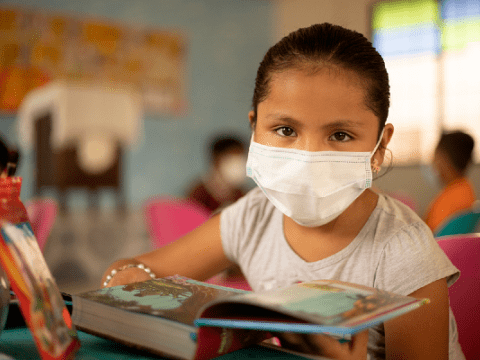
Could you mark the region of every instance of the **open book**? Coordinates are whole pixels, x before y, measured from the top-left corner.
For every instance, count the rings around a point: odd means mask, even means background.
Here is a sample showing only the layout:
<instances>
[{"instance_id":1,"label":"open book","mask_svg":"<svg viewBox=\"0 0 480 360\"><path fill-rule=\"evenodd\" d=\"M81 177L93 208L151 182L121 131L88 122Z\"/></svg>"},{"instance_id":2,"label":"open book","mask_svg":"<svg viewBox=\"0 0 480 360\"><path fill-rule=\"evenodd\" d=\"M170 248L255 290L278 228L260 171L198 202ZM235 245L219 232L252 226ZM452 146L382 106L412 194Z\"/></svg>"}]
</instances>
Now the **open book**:
<instances>
[{"instance_id":1,"label":"open book","mask_svg":"<svg viewBox=\"0 0 480 360\"><path fill-rule=\"evenodd\" d=\"M286 288L262 293L255 293L213 285L178 276L96 290L72 296L73 302L72 320L77 327L87 332L112 339L168 357L205 360L260 342L273 336L275 332L327 333L348 340L350 335L412 310L428 302L428 299L419 299L394 294L363 286L330 280L322 280L296 284Z\"/></svg>"}]
</instances>

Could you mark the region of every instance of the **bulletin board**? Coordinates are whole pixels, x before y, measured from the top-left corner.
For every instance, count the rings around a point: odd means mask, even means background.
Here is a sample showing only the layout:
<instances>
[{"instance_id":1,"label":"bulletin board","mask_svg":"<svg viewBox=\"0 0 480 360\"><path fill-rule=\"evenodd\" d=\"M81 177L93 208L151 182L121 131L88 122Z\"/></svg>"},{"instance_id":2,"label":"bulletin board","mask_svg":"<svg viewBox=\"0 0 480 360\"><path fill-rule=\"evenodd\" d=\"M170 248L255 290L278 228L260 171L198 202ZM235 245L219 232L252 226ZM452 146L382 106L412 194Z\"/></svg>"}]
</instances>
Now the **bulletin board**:
<instances>
[{"instance_id":1,"label":"bulletin board","mask_svg":"<svg viewBox=\"0 0 480 360\"><path fill-rule=\"evenodd\" d=\"M62 14L49 13L17 8L0 8L0 112L16 112L24 96L31 90L54 80L64 80L83 83L98 82L115 85L116 83L134 86L142 95L145 112L160 114L179 114L185 111L186 105L185 77L186 59L186 37L173 29L145 28L121 25L104 19L94 18L77 18Z\"/></svg>"}]
</instances>

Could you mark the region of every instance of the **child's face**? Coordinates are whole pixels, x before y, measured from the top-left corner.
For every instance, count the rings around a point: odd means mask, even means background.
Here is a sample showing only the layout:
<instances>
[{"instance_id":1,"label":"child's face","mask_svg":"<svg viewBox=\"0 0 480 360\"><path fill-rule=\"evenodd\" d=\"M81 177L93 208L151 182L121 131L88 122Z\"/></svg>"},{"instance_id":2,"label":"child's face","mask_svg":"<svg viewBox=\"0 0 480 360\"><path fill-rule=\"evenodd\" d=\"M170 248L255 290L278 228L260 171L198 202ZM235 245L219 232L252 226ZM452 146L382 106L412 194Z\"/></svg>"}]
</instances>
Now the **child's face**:
<instances>
[{"instance_id":1,"label":"child's face","mask_svg":"<svg viewBox=\"0 0 480 360\"><path fill-rule=\"evenodd\" d=\"M291 70L276 74L271 79L268 97L257 106L257 120L254 133L254 140L261 144L269 146L291 148L310 151L343 151L366 152L373 150L377 142L379 119L365 104L365 93L358 78L351 73L325 68L313 75L297 70ZM392 124L386 124L382 145L386 146L393 132ZM249 118L252 119L252 111Z\"/></svg>"}]
</instances>

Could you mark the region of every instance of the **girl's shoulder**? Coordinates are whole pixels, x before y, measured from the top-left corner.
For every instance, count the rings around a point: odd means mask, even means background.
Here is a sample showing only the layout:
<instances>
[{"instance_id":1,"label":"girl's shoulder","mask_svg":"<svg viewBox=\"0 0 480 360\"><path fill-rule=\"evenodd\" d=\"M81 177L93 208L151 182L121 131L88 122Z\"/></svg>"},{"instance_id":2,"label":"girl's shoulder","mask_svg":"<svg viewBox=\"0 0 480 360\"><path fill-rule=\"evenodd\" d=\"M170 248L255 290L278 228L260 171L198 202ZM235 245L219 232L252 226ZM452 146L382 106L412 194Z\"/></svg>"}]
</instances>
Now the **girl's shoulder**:
<instances>
[{"instance_id":1,"label":"girl's shoulder","mask_svg":"<svg viewBox=\"0 0 480 360\"><path fill-rule=\"evenodd\" d=\"M407 295L428 284L445 277L449 286L458 279L459 273L439 246L430 229L420 217L410 208L397 200L385 195L380 195L377 207L377 220L374 235L375 246L373 252L377 254L377 260L375 286L379 288Z\"/></svg>"},{"instance_id":2,"label":"girl's shoulder","mask_svg":"<svg viewBox=\"0 0 480 360\"><path fill-rule=\"evenodd\" d=\"M222 242L226 256L234 262L238 262L239 257L249 251L264 238L262 234L281 231L282 227L281 215L279 212L259 188L254 188L241 198L231 205L222 210L220 216L220 226ZM244 249L249 248L249 250Z\"/></svg>"},{"instance_id":3,"label":"girl's shoulder","mask_svg":"<svg viewBox=\"0 0 480 360\"><path fill-rule=\"evenodd\" d=\"M375 210L375 224L376 240L386 243L395 238L401 237L402 238L424 239L429 242L435 241L432 232L425 222L409 207L398 200L384 194L379 194L378 204Z\"/></svg>"},{"instance_id":4,"label":"girl's shoulder","mask_svg":"<svg viewBox=\"0 0 480 360\"><path fill-rule=\"evenodd\" d=\"M278 216L279 212L262 191L260 188L256 187L249 191L249 192L234 203L222 210L221 215L221 226L225 229L233 229L237 234L242 233L248 233L258 227L265 227L272 223L272 219Z\"/></svg>"},{"instance_id":5,"label":"girl's shoulder","mask_svg":"<svg viewBox=\"0 0 480 360\"><path fill-rule=\"evenodd\" d=\"M408 206L402 202L388 195L384 194L379 194L379 197L376 209L375 209L378 213L379 217L379 221L386 222L394 223L399 226L421 223L425 224L424 222L417 213Z\"/></svg>"},{"instance_id":6,"label":"girl's shoulder","mask_svg":"<svg viewBox=\"0 0 480 360\"><path fill-rule=\"evenodd\" d=\"M229 211L238 215L243 214L246 216L252 216L257 217L262 215L260 214L270 213L276 209L263 192L259 187L255 187L242 197L233 204L227 208Z\"/></svg>"}]
</instances>

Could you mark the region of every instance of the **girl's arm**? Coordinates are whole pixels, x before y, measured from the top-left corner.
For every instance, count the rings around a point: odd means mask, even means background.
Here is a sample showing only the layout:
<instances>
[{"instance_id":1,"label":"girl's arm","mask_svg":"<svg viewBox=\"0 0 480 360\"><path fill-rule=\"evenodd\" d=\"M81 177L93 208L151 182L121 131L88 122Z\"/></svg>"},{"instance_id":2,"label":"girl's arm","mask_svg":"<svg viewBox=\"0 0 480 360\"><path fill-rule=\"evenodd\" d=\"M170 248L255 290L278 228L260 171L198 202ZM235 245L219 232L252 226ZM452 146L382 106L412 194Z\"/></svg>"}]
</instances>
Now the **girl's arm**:
<instances>
[{"instance_id":1,"label":"girl's arm","mask_svg":"<svg viewBox=\"0 0 480 360\"><path fill-rule=\"evenodd\" d=\"M325 357L329 359L342 360L367 360L368 330L366 330L353 336L350 342L341 343L336 339L327 335L321 335L289 333L277 333L275 334L280 340L283 347L300 352L317 356Z\"/></svg>"},{"instance_id":2,"label":"girl's arm","mask_svg":"<svg viewBox=\"0 0 480 360\"><path fill-rule=\"evenodd\" d=\"M102 284L113 269L118 269L125 265L141 263L150 268L153 273L158 277L163 277L177 274L199 280L205 280L227 268L233 264L225 256L221 242L220 227L220 215L217 214L200 226L188 234L176 241L166 246L130 259L123 259L115 262L107 269L102 278ZM107 284L107 286L112 286L125 284L138 281L144 281L151 278L144 270L134 267L117 272Z\"/></svg>"},{"instance_id":3,"label":"girl's arm","mask_svg":"<svg viewBox=\"0 0 480 360\"><path fill-rule=\"evenodd\" d=\"M416 310L389 321L385 322L385 337L386 359L391 359L448 360L449 352L449 310L448 289L446 279L444 278L427 285L409 295L418 298L430 298L430 303Z\"/></svg>"}]
</instances>

